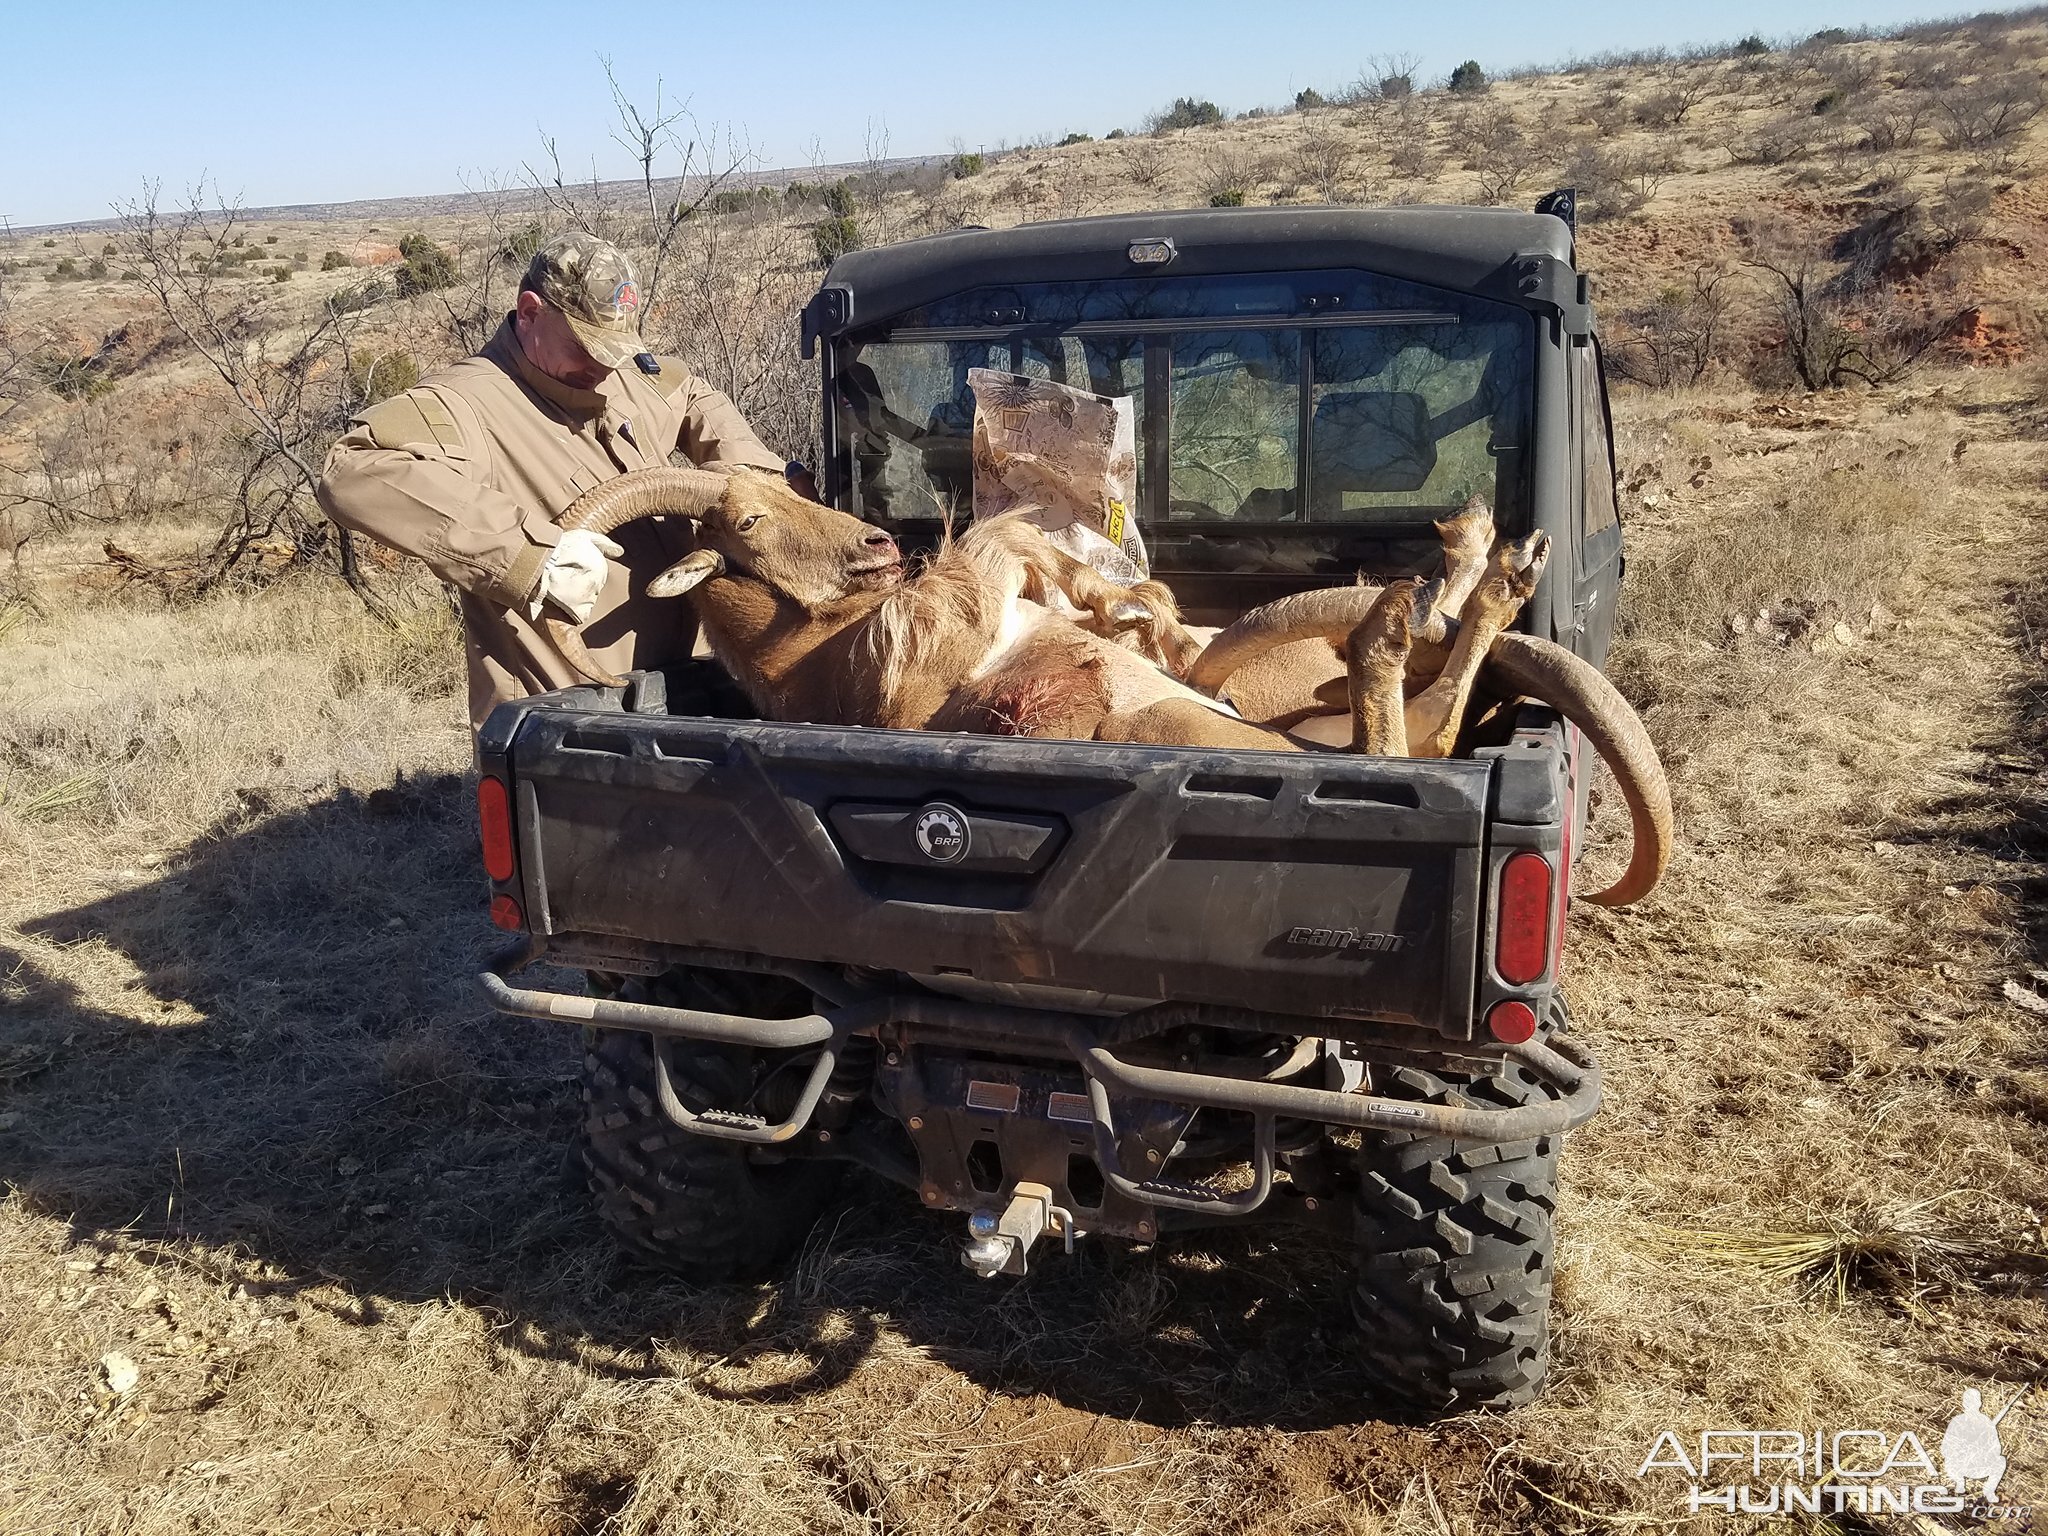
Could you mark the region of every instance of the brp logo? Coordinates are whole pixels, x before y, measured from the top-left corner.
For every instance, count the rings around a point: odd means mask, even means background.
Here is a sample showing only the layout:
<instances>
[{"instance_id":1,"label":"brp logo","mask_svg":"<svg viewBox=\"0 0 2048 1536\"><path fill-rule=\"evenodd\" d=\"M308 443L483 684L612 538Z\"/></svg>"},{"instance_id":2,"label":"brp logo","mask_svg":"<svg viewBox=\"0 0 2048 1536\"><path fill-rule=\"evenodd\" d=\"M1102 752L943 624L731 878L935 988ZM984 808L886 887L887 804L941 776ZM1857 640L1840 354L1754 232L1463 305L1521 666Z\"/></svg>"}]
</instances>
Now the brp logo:
<instances>
[{"instance_id":1,"label":"brp logo","mask_svg":"<svg viewBox=\"0 0 2048 1536\"><path fill-rule=\"evenodd\" d=\"M935 803L920 810L913 824L913 836L920 851L935 863L948 864L958 862L968 856L971 840L970 828L965 814L949 804Z\"/></svg>"}]
</instances>

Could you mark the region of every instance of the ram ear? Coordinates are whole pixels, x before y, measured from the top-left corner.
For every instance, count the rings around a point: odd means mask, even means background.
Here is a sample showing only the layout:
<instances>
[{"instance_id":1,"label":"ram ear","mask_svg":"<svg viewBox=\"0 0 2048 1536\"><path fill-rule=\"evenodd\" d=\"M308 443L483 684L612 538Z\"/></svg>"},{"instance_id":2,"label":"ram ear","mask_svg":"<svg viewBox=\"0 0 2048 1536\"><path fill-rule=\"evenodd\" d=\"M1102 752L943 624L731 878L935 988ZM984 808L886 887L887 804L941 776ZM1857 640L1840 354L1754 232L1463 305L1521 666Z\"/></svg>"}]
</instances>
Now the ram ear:
<instances>
[{"instance_id":1,"label":"ram ear","mask_svg":"<svg viewBox=\"0 0 2048 1536\"><path fill-rule=\"evenodd\" d=\"M689 554L666 569L649 583L648 591L651 596L662 598L682 596L707 579L720 573L724 567L723 557L715 550L701 549Z\"/></svg>"}]
</instances>

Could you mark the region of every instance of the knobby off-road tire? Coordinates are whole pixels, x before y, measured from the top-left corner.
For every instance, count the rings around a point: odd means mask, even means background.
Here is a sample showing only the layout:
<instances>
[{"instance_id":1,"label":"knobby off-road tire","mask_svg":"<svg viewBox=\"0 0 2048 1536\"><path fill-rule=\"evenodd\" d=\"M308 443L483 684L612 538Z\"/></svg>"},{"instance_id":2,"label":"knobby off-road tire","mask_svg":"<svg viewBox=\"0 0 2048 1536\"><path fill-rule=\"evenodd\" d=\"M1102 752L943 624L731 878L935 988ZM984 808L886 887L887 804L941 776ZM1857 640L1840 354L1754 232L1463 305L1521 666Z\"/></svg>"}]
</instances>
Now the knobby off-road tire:
<instances>
[{"instance_id":1,"label":"knobby off-road tire","mask_svg":"<svg viewBox=\"0 0 2048 1536\"><path fill-rule=\"evenodd\" d=\"M1540 1392L1548 1370L1554 1217L1560 1135L1489 1145L1412 1133L1366 1134L1360 1155L1356 1236L1360 1269L1353 1299L1362 1352L1382 1377L1374 1386L1391 1404L1428 1416L1529 1402ZM1402 1067L1378 1076L1374 1091L1396 1098L1437 1105L1506 1108L1548 1101L1557 1094L1511 1063L1503 1077L1466 1077Z\"/></svg>"},{"instance_id":2,"label":"knobby off-road tire","mask_svg":"<svg viewBox=\"0 0 2048 1536\"><path fill-rule=\"evenodd\" d=\"M759 1278L773 1272L793 1254L834 1192L842 1171L840 1163L782 1157L777 1152L688 1133L664 1116L656 1096L652 1036L630 1030L585 1029L583 1163L599 1212L621 1245L647 1262L702 1283ZM663 1043L676 1092L692 1109L744 1105L765 1071L755 1052L735 1047L676 1040ZM628 998L707 1009L750 1012L756 1009L737 1005L728 983L753 979L672 975L647 983L628 983ZM755 1000L767 1017L787 1009Z\"/></svg>"}]
</instances>

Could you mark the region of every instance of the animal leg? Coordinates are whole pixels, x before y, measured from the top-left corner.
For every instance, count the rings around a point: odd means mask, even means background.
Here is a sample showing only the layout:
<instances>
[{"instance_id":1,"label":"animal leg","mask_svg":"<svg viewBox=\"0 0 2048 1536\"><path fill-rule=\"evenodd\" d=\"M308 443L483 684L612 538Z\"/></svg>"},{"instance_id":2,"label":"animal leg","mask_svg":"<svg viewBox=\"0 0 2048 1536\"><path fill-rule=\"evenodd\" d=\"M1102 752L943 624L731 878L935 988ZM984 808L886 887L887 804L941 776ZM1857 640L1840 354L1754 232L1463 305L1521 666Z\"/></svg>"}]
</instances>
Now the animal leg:
<instances>
[{"instance_id":1,"label":"animal leg","mask_svg":"<svg viewBox=\"0 0 2048 1536\"><path fill-rule=\"evenodd\" d=\"M1409 751L1403 699L1403 680L1412 643L1411 627L1416 615L1421 584L1412 577L1390 583L1346 641L1348 701L1353 722L1352 751L1376 755L1407 756Z\"/></svg>"},{"instance_id":2,"label":"animal leg","mask_svg":"<svg viewBox=\"0 0 2048 1536\"><path fill-rule=\"evenodd\" d=\"M1511 623L1538 583L1549 554L1549 536L1539 533L1518 541L1501 540L1495 547L1489 566L1459 615L1457 635L1444 671L1425 691L1409 701L1406 710L1408 736L1415 756L1448 758L1455 746L1473 685L1494 639Z\"/></svg>"},{"instance_id":3,"label":"animal leg","mask_svg":"<svg viewBox=\"0 0 2048 1536\"><path fill-rule=\"evenodd\" d=\"M1410 692L1420 692L1441 675L1449 659L1451 623L1485 574L1496 537L1496 527L1488 504L1475 494L1459 511L1435 524L1443 544L1444 574L1423 586L1412 627L1414 643L1409 656L1406 685Z\"/></svg>"},{"instance_id":4,"label":"animal leg","mask_svg":"<svg viewBox=\"0 0 2048 1536\"><path fill-rule=\"evenodd\" d=\"M1456 514L1435 524L1443 544L1444 576L1425 589L1426 605L1418 605L1417 639L1442 646L1447 638L1447 620L1459 614L1485 574L1496 540L1496 528L1489 506L1475 495Z\"/></svg>"}]
</instances>

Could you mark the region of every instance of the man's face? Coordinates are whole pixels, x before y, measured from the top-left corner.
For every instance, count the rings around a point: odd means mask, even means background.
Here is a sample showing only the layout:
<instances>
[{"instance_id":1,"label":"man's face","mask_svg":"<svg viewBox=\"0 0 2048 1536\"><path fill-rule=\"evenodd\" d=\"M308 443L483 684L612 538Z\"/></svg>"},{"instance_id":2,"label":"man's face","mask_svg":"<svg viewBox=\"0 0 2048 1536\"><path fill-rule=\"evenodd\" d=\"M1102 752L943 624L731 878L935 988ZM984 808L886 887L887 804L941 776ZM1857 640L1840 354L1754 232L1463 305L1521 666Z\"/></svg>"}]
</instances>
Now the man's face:
<instances>
[{"instance_id":1,"label":"man's face","mask_svg":"<svg viewBox=\"0 0 2048 1536\"><path fill-rule=\"evenodd\" d=\"M531 290L519 292L516 305L518 339L529 361L542 372L571 387L589 390L596 389L615 371L592 357L573 333L562 314Z\"/></svg>"}]
</instances>

